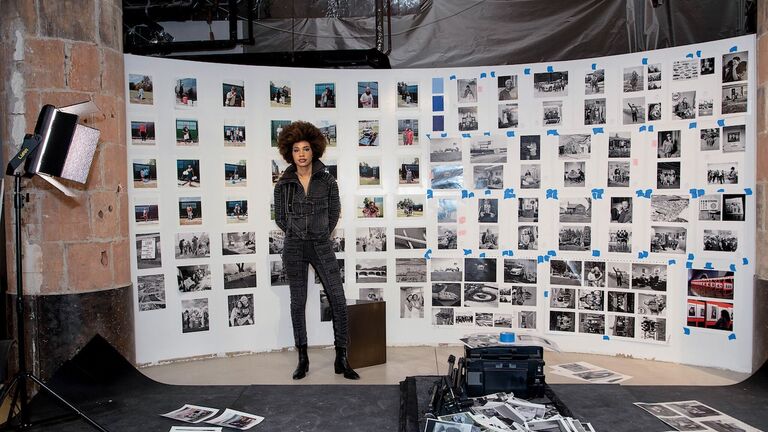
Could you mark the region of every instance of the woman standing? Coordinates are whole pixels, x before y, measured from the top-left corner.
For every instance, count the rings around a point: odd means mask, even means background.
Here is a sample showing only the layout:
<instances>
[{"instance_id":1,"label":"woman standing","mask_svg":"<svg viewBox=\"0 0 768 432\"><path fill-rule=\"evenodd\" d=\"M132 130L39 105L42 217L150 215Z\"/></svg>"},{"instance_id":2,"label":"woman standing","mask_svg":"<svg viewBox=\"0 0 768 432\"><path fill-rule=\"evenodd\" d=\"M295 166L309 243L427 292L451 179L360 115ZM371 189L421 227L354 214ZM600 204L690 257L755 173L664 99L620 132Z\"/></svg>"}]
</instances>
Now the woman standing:
<instances>
[{"instance_id":1,"label":"woman standing","mask_svg":"<svg viewBox=\"0 0 768 432\"><path fill-rule=\"evenodd\" d=\"M274 190L275 220L280 229L285 232L285 243L282 257L290 288L290 308L295 342L299 358L297 367L293 374L293 379L303 379L308 371L307 336L305 314L307 294L308 263L313 266L322 283L332 310L334 337L336 356L334 366L335 372L349 379L359 379L359 375L349 366L346 349L348 336L346 300L338 264L330 239L330 234L336 226L340 213L340 202L338 188L335 178L325 170L325 165L320 160L328 143L321 131L309 122L297 121L285 127L278 136L278 148L282 157L290 164L278 181Z\"/></svg>"}]
</instances>

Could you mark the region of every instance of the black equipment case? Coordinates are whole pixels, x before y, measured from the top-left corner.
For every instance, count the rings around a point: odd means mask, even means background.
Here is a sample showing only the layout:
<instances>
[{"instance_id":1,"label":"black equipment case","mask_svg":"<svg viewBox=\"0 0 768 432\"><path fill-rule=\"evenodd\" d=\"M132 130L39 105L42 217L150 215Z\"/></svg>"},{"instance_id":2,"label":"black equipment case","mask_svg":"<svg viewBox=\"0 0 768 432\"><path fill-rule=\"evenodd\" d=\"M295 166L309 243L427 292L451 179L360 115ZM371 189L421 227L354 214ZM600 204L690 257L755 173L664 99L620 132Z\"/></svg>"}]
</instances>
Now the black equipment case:
<instances>
[{"instance_id":1,"label":"black equipment case","mask_svg":"<svg viewBox=\"0 0 768 432\"><path fill-rule=\"evenodd\" d=\"M511 345L509 346L495 346L479 348L470 348L465 346L465 353L464 364L465 376L463 382L465 382L466 396L471 397L482 396L498 392L512 392L516 397L529 399L544 396L545 382L543 352L543 348L539 346L523 346Z\"/></svg>"}]
</instances>

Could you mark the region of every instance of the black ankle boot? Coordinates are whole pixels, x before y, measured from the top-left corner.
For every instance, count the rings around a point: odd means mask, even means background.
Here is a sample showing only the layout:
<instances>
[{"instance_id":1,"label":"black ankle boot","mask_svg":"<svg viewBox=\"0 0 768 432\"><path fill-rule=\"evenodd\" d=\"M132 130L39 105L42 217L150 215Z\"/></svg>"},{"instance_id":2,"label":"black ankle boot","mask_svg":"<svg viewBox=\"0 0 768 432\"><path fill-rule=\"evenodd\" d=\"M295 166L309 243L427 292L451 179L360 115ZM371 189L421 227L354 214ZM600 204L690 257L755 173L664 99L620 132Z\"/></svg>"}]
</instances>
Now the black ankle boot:
<instances>
[{"instance_id":1,"label":"black ankle boot","mask_svg":"<svg viewBox=\"0 0 768 432\"><path fill-rule=\"evenodd\" d=\"M347 357L347 352L346 348L338 347L335 348L336 352L336 357L334 365L335 373L338 374L343 374L345 378L355 380L360 379L360 376L353 370L349 364Z\"/></svg>"},{"instance_id":2,"label":"black ankle boot","mask_svg":"<svg viewBox=\"0 0 768 432\"><path fill-rule=\"evenodd\" d=\"M308 372L309 366L309 362L307 350L307 345L297 346L298 358L298 363L296 368L292 376L294 380L298 380L304 378Z\"/></svg>"}]
</instances>

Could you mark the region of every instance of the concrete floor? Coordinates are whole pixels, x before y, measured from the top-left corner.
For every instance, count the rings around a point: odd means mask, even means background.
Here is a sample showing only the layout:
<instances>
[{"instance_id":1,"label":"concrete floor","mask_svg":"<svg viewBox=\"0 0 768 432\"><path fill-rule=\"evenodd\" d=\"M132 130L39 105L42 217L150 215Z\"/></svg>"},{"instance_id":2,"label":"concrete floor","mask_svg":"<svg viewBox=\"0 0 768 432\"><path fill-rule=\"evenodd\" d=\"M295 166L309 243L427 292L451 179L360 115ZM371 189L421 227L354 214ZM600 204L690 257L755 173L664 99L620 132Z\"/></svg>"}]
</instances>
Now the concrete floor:
<instances>
[{"instance_id":1,"label":"concrete floor","mask_svg":"<svg viewBox=\"0 0 768 432\"><path fill-rule=\"evenodd\" d=\"M452 345L435 347L388 347L387 352L387 363L357 370L361 377L360 381L351 381L333 373L334 348L309 348L310 368L307 378L299 381L291 380L291 374L296 364L296 352L290 351L254 354L225 358L216 358L145 367L141 369L144 374L157 381L169 384L209 385L290 384L397 384L408 376L445 374L447 369L447 357L452 354L459 358L463 353L463 346ZM548 383L577 383L581 381L549 373L549 366L578 361L583 361L634 377L622 385L729 385L748 378L747 374L711 368L688 366L670 363L597 355L545 352L545 361L547 365L546 379Z\"/></svg>"}]
</instances>

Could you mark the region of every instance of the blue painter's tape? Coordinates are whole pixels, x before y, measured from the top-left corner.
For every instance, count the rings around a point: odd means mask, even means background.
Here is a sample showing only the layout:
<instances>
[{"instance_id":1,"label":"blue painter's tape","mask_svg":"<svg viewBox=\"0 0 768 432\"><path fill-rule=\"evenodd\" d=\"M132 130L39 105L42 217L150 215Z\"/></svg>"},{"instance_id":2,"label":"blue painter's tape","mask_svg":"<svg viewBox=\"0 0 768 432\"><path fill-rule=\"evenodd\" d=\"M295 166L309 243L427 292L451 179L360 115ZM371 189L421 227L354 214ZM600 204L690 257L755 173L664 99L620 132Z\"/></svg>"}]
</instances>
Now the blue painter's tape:
<instances>
[{"instance_id":1,"label":"blue painter's tape","mask_svg":"<svg viewBox=\"0 0 768 432\"><path fill-rule=\"evenodd\" d=\"M668 261L668 265L672 265L676 264L676 260L674 259L669 259Z\"/></svg>"},{"instance_id":2,"label":"blue painter's tape","mask_svg":"<svg viewBox=\"0 0 768 432\"><path fill-rule=\"evenodd\" d=\"M465 138L470 138L471 136L471 134L469 133L462 133L462 137Z\"/></svg>"},{"instance_id":3,"label":"blue painter's tape","mask_svg":"<svg viewBox=\"0 0 768 432\"><path fill-rule=\"evenodd\" d=\"M729 271L735 272L737 270L736 265L737 264L730 264L729 269L731 270Z\"/></svg>"},{"instance_id":4,"label":"blue painter's tape","mask_svg":"<svg viewBox=\"0 0 768 432\"><path fill-rule=\"evenodd\" d=\"M591 191L593 199L602 199L603 197L604 189L600 188L593 188Z\"/></svg>"},{"instance_id":5,"label":"blue painter's tape","mask_svg":"<svg viewBox=\"0 0 768 432\"><path fill-rule=\"evenodd\" d=\"M552 256L553 257L557 256L557 252L554 250L548 250L547 253L548 256Z\"/></svg>"},{"instance_id":6,"label":"blue painter's tape","mask_svg":"<svg viewBox=\"0 0 768 432\"><path fill-rule=\"evenodd\" d=\"M695 199L698 198L698 190L695 188L694 188L689 189L689 190L691 197Z\"/></svg>"},{"instance_id":7,"label":"blue painter's tape","mask_svg":"<svg viewBox=\"0 0 768 432\"><path fill-rule=\"evenodd\" d=\"M601 337L603 338L601 339L606 341L610 340L610 337L608 335L604 335Z\"/></svg>"},{"instance_id":8,"label":"blue painter's tape","mask_svg":"<svg viewBox=\"0 0 768 432\"><path fill-rule=\"evenodd\" d=\"M516 195L515 194L514 189L510 188L508 188L504 190L504 199L508 199L515 198Z\"/></svg>"},{"instance_id":9,"label":"blue painter's tape","mask_svg":"<svg viewBox=\"0 0 768 432\"><path fill-rule=\"evenodd\" d=\"M596 63L592 63L591 65L591 69L594 70L598 69L597 68L597 64Z\"/></svg>"},{"instance_id":10,"label":"blue painter's tape","mask_svg":"<svg viewBox=\"0 0 768 432\"><path fill-rule=\"evenodd\" d=\"M688 129L696 129L697 127L697 122L693 121L695 122L690 122L688 127L690 128Z\"/></svg>"},{"instance_id":11,"label":"blue painter's tape","mask_svg":"<svg viewBox=\"0 0 768 432\"><path fill-rule=\"evenodd\" d=\"M433 195L434 193L432 189L427 189L426 193L426 197L429 199L433 198Z\"/></svg>"},{"instance_id":12,"label":"blue painter's tape","mask_svg":"<svg viewBox=\"0 0 768 432\"><path fill-rule=\"evenodd\" d=\"M531 69L529 68L524 68L524 74L526 75L530 75L531 71Z\"/></svg>"},{"instance_id":13,"label":"blue painter's tape","mask_svg":"<svg viewBox=\"0 0 768 432\"><path fill-rule=\"evenodd\" d=\"M752 189L750 188L744 188L745 194L748 195L752 195L753 193Z\"/></svg>"},{"instance_id":14,"label":"blue painter's tape","mask_svg":"<svg viewBox=\"0 0 768 432\"><path fill-rule=\"evenodd\" d=\"M544 257L542 255L538 255L540 256L537 256L537 262L540 263L544 263Z\"/></svg>"},{"instance_id":15,"label":"blue painter's tape","mask_svg":"<svg viewBox=\"0 0 768 432\"><path fill-rule=\"evenodd\" d=\"M496 77L496 75L495 71L491 71L490 74L491 77Z\"/></svg>"},{"instance_id":16,"label":"blue painter's tape","mask_svg":"<svg viewBox=\"0 0 768 432\"><path fill-rule=\"evenodd\" d=\"M700 58L702 53L701 50L697 50L696 52L696 56Z\"/></svg>"},{"instance_id":17,"label":"blue painter's tape","mask_svg":"<svg viewBox=\"0 0 768 432\"><path fill-rule=\"evenodd\" d=\"M487 189L484 192L485 195L491 195L491 190Z\"/></svg>"},{"instance_id":18,"label":"blue painter's tape","mask_svg":"<svg viewBox=\"0 0 768 432\"><path fill-rule=\"evenodd\" d=\"M507 131L506 134L507 137L515 137L515 131Z\"/></svg>"},{"instance_id":19,"label":"blue painter's tape","mask_svg":"<svg viewBox=\"0 0 768 432\"><path fill-rule=\"evenodd\" d=\"M690 328L686 327L684 327L683 330L684 335L690 335Z\"/></svg>"},{"instance_id":20,"label":"blue painter's tape","mask_svg":"<svg viewBox=\"0 0 768 432\"><path fill-rule=\"evenodd\" d=\"M447 137L448 135L448 133L444 132L442 134L441 132L441 137Z\"/></svg>"},{"instance_id":21,"label":"blue painter's tape","mask_svg":"<svg viewBox=\"0 0 768 432\"><path fill-rule=\"evenodd\" d=\"M471 198L475 197L475 193L473 192L469 192L468 197Z\"/></svg>"},{"instance_id":22,"label":"blue painter's tape","mask_svg":"<svg viewBox=\"0 0 768 432\"><path fill-rule=\"evenodd\" d=\"M480 78L486 78L487 76L486 72L482 72L480 75Z\"/></svg>"},{"instance_id":23,"label":"blue painter's tape","mask_svg":"<svg viewBox=\"0 0 768 432\"><path fill-rule=\"evenodd\" d=\"M454 75L450 75L449 78L449 80L456 80L456 76Z\"/></svg>"},{"instance_id":24,"label":"blue painter's tape","mask_svg":"<svg viewBox=\"0 0 768 432\"><path fill-rule=\"evenodd\" d=\"M556 129L550 129L548 130L547 131L547 135L558 136L560 135Z\"/></svg>"},{"instance_id":25,"label":"blue painter's tape","mask_svg":"<svg viewBox=\"0 0 768 432\"><path fill-rule=\"evenodd\" d=\"M506 250L502 251L502 256L514 256L514 252L511 250Z\"/></svg>"},{"instance_id":26,"label":"blue painter's tape","mask_svg":"<svg viewBox=\"0 0 768 432\"><path fill-rule=\"evenodd\" d=\"M604 133L604 131L603 127L593 127L592 130L593 130L593 134L595 135Z\"/></svg>"},{"instance_id":27,"label":"blue painter's tape","mask_svg":"<svg viewBox=\"0 0 768 432\"><path fill-rule=\"evenodd\" d=\"M555 189L547 189L546 192L546 199L558 199L558 191Z\"/></svg>"},{"instance_id":28,"label":"blue painter's tape","mask_svg":"<svg viewBox=\"0 0 768 432\"><path fill-rule=\"evenodd\" d=\"M731 333L728 337L728 340L736 340L736 336L735 333Z\"/></svg>"},{"instance_id":29,"label":"blue painter's tape","mask_svg":"<svg viewBox=\"0 0 768 432\"><path fill-rule=\"evenodd\" d=\"M547 72L552 73L550 72L554 72L554 68L551 66L547 66Z\"/></svg>"},{"instance_id":30,"label":"blue painter's tape","mask_svg":"<svg viewBox=\"0 0 768 432\"><path fill-rule=\"evenodd\" d=\"M431 134L430 133L426 133L428 134L424 134L426 135L428 139L431 139Z\"/></svg>"},{"instance_id":31,"label":"blue painter's tape","mask_svg":"<svg viewBox=\"0 0 768 432\"><path fill-rule=\"evenodd\" d=\"M650 189L651 188L645 190L644 195L645 198L651 198L653 191L654 190Z\"/></svg>"},{"instance_id":32,"label":"blue painter's tape","mask_svg":"<svg viewBox=\"0 0 768 432\"><path fill-rule=\"evenodd\" d=\"M725 192L725 189L721 188L717 190L718 193L722 193Z\"/></svg>"},{"instance_id":33,"label":"blue painter's tape","mask_svg":"<svg viewBox=\"0 0 768 432\"><path fill-rule=\"evenodd\" d=\"M424 254L424 257L427 259L431 259L432 249L428 249Z\"/></svg>"},{"instance_id":34,"label":"blue painter's tape","mask_svg":"<svg viewBox=\"0 0 768 432\"><path fill-rule=\"evenodd\" d=\"M479 256L480 258L484 258L486 255L486 253L484 252L482 253L480 253Z\"/></svg>"},{"instance_id":35,"label":"blue painter's tape","mask_svg":"<svg viewBox=\"0 0 768 432\"><path fill-rule=\"evenodd\" d=\"M545 298L549 297L549 291L544 290L546 291L544 291L544 296Z\"/></svg>"},{"instance_id":36,"label":"blue painter's tape","mask_svg":"<svg viewBox=\"0 0 768 432\"><path fill-rule=\"evenodd\" d=\"M737 52L738 50L737 46L733 45L735 46L732 46L729 50L729 52Z\"/></svg>"},{"instance_id":37,"label":"blue painter's tape","mask_svg":"<svg viewBox=\"0 0 768 432\"><path fill-rule=\"evenodd\" d=\"M638 198L642 198L644 194L644 191L642 189L638 189L637 191L636 189L636 195Z\"/></svg>"},{"instance_id":38,"label":"blue painter's tape","mask_svg":"<svg viewBox=\"0 0 768 432\"><path fill-rule=\"evenodd\" d=\"M687 259L689 260L693 260L695 259L695 255L693 253L689 253Z\"/></svg>"},{"instance_id":39,"label":"blue painter's tape","mask_svg":"<svg viewBox=\"0 0 768 432\"><path fill-rule=\"evenodd\" d=\"M472 249L463 249L463 253L466 257L466 255L470 255L472 253Z\"/></svg>"},{"instance_id":40,"label":"blue painter's tape","mask_svg":"<svg viewBox=\"0 0 768 432\"><path fill-rule=\"evenodd\" d=\"M548 262L550 261L550 257L549 255L545 255L544 258L545 261Z\"/></svg>"},{"instance_id":41,"label":"blue painter's tape","mask_svg":"<svg viewBox=\"0 0 768 432\"><path fill-rule=\"evenodd\" d=\"M468 198L468 191L465 189L461 191L461 197L462 199L467 198Z\"/></svg>"},{"instance_id":42,"label":"blue painter's tape","mask_svg":"<svg viewBox=\"0 0 768 432\"><path fill-rule=\"evenodd\" d=\"M697 192L699 196L699 197L703 197L705 194L705 190L703 189L698 189Z\"/></svg>"},{"instance_id":43,"label":"blue painter's tape","mask_svg":"<svg viewBox=\"0 0 768 432\"><path fill-rule=\"evenodd\" d=\"M638 252L638 258L641 259L645 259L649 256L649 252L647 251L642 251Z\"/></svg>"},{"instance_id":44,"label":"blue painter's tape","mask_svg":"<svg viewBox=\"0 0 768 432\"><path fill-rule=\"evenodd\" d=\"M749 263L749 259L745 257L742 260L742 264L744 265L748 265Z\"/></svg>"},{"instance_id":45,"label":"blue painter's tape","mask_svg":"<svg viewBox=\"0 0 768 432\"><path fill-rule=\"evenodd\" d=\"M638 130L640 131L638 132L642 132L646 131L647 127L645 125L641 125L643 126L640 126Z\"/></svg>"},{"instance_id":46,"label":"blue painter's tape","mask_svg":"<svg viewBox=\"0 0 768 432\"><path fill-rule=\"evenodd\" d=\"M693 265L693 262L691 261L687 261L686 264L686 268L688 269L692 269Z\"/></svg>"},{"instance_id":47,"label":"blue painter's tape","mask_svg":"<svg viewBox=\"0 0 768 432\"><path fill-rule=\"evenodd\" d=\"M432 79L432 93L435 94L440 94L444 93L444 82L443 78L439 77L435 77L433 78Z\"/></svg>"},{"instance_id":48,"label":"blue painter's tape","mask_svg":"<svg viewBox=\"0 0 768 432\"><path fill-rule=\"evenodd\" d=\"M647 65L648 63L648 58L644 58L646 57L642 58L641 62L643 65Z\"/></svg>"},{"instance_id":49,"label":"blue painter's tape","mask_svg":"<svg viewBox=\"0 0 768 432\"><path fill-rule=\"evenodd\" d=\"M601 251L599 250L592 250L592 256L595 257L600 257L601 253Z\"/></svg>"},{"instance_id":50,"label":"blue painter's tape","mask_svg":"<svg viewBox=\"0 0 768 432\"><path fill-rule=\"evenodd\" d=\"M717 122L718 126L722 127L725 126L725 121L724 119L721 119L717 120Z\"/></svg>"},{"instance_id":51,"label":"blue painter's tape","mask_svg":"<svg viewBox=\"0 0 768 432\"><path fill-rule=\"evenodd\" d=\"M492 134L488 131L487 131L482 134L485 136L489 136Z\"/></svg>"},{"instance_id":52,"label":"blue painter's tape","mask_svg":"<svg viewBox=\"0 0 768 432\"><path fill-rule=\"evenodd\" d=\"M694 58L694 57L693 53L688 53L686 56L686 58L690 58L690 59Z\"/></svg>"},{"instance_id":53,"label":"blue painter's tape","mask_svg":"<svg viewBox=\"0 0 768 432\"><path fill-rule=\"evenodd\" d=\"M706 262L704 268L707 269L712 269L714 268L712 262Z\"/></svg>"},{"instance_id":54,"label":"blue painter's tape","mask_svg":"<svg viewBox=\"0 0 768 432\"><path fill-rule=\"evenodd\" d=\"M654 125L649 125L647 130L649 131L647 132L653 132L654 130Z\"/></svg>"},{"instance_id":55,"label":"blue painter's tape","mask_svg":"<svg viewBox=\"0 0 768 432\"><path fill-rule=\"evenodd\" d=\"M501 332L499 337L499 341L503 343L514 343L516 339L515 338L515 333L513 332Z\"/></svg>"}]
</instances>

